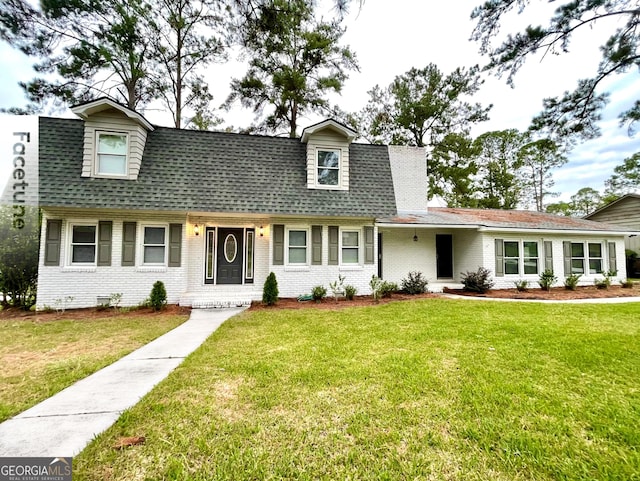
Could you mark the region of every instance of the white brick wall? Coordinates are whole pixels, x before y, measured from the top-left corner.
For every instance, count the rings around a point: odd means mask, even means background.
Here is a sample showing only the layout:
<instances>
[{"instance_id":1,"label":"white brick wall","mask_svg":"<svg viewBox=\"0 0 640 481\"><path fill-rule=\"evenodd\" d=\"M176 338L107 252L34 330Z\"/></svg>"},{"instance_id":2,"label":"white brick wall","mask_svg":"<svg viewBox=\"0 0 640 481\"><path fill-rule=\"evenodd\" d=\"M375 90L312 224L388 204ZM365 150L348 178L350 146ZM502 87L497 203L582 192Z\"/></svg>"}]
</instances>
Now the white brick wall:
<instances>
[{"instance_id":1,"label":"white brick wall","mask_svg":"<svg viewBox=\"0 0 640 481\"><path fill-rule=\"evenodd\" d=\"M328 284L338 280L338 275L345 276L344 285L352 285L356 287L360 296L372 293L369 285L372 275L377 275L377 261L373 264L363 264L364 249L363 226L373 224L360 221L317 220L312 222L300 220L279 220L273 221L274 224L284 224L285 228L289 225L299 227L305 227L310 229L311 225L322 225L322 265L297 266L273 265L271 251L272 247L270 242L268 253L269 270L275 273L278 283L280 297L296 297L302 294L310 294L313 287L322 284L327 290L327 295L332 295ZM328 225L349 228L360 229L360 265L354 266L328 265ZM377 252L377 232L374 228L374 252Z\"/></svg>"},{"instance_id":2,"label":"white brick wall","mask_svg":"<svg viewBox=\"0 0 640 481\"><path fill-rule=\"evenodd\" d=\"M553 270L558 279L556 286L562 286L566 277L564 271L563 241L604 243L615 242L616 248L617 275L615 279L617 282L626 278L626 270L624 250L624 241L622 237L599 237L592 235L563 235L557 234L540 236L535 234L482 233L482 238L484 266L492 272L495 283L495 288L514 288L514 282L520 279L528 280L532 287L538 287L539 275L507 275L495 278L495 239L514 240L538 241L540 258L539 265L540 271L544 270L543 241L552 241L553 259ZM602 274L585 274L580 277L579 285L593 285L595 279L602 279ZM607 249L605 244L603 251L603 267L605 271L609 269Z\"/></svg>"},{"instance_id":3,"label":"white brick wall","mask_svg":"<svg viewBox=\"0 0 640 481\"><path fill-rule=\"evenodd\" d=\"M182 241L182 267L145 268L147 267L121 267L122 239L122 226L124 221L134 221L139 223L180 223L186 226L186 216L176 215L165 215L149 213L138 214L109 211L92 211L43 209L42 239L44 239L47 219L62 219L62 237L60 259L60 266L44 266L44 242L41 243L39 262L39 273L37 299L37 309L43 309L46 305L53 308L61 302L65 303L66 308L76 308L97 306L97 297L107 297L115 293L123 293L121 306L130 306L137 305L148 297L154 282L160 279L165 284L169 303L177 303L186 288L186 260L189 256L184 226ZM75 223L96 223L100 220L113 221L111 266L81 267L69 266L67 261L69 245L67 226L70 219ZM140 252L136 251L136 262L139 262ZM67 296L72 296L73 300L65 302ZM140 232L135 242L140 243Z\"/></svg>"},{"instance_id":4,"label":"white brick wall","mask_svg":"<svg viewBox=\"0 0 640 481\"><path fill-rule=\"evenodd\" d=\"M421 147L399 146L389 146L388 149L395 193L397 207L398 211L427 211L427 199L428 187L426 153L425 149Z\"/></svg>"}]
</instances>

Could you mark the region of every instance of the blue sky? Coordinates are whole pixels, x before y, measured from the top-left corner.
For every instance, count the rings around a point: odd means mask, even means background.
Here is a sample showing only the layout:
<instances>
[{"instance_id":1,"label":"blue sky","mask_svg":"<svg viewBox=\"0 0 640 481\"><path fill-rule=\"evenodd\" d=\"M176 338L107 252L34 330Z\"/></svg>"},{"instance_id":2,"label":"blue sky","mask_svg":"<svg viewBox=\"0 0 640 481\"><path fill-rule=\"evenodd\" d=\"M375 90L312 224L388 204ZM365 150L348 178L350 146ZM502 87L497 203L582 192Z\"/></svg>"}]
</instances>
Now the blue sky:
<instances>
[{"instance_id":1,"label":"blue sky","mask_svg":"<svg viewBox=\"0 0 640 481\"><path fill-rule=\"evenodd\" d=\"M469 40L474 24L469 18L472 9L481 0L457 0L453 2L426 2L419 0L366 0L361 10L354 9L346 21L347 31L343 40L356 52L360 65L360 72L351 74L341 96L331 99L347 111L359 111L369 99L366 92L376 84L387 85L398 75L414 67L421 68L432 62L447 73L459 66L481 65L487 60L478 54L479 45ZM598 47L617 24L601 22L595 29L578 31L568 54L531 58L516 76L513 90L503 79L487 76L483 87L474 100L485 104L494 103L490 121L477 125L471 133L478 135L486 131L510 128L526 129L532 117L541 110L543 97L560 95L564 91L573 89L577 79L592 76L600 59ZM603 113L602 136L576 147L569 156L569 163L554 173L555 191L561 193L559 199L566 200L581 187L603 188L603 182L625 158L640 150L640 133L630 138L626 128L618 125L617 114L637 98L637 71L622 77L616 77L605 84L611 95L611 102ZM0 44L0 107L21 105L25 102L16 81L31 79L30 60ZM243 75L243 65L235 60L223 65L212 65L207 73L217 103L223 102L229 92L228 85L231 78ZM532 2L532 10L528 9L526 17L513 14L505 19L503 33L515 32L529 23L542 23L559 2ZM238 107L224 116L227 125L244 126L251 122L252 114ZM170 116L151 107L144 114L152 123L171 126ZM301 120L302 127L315 122L317 118Z\"/></svg>"}]
</instances>

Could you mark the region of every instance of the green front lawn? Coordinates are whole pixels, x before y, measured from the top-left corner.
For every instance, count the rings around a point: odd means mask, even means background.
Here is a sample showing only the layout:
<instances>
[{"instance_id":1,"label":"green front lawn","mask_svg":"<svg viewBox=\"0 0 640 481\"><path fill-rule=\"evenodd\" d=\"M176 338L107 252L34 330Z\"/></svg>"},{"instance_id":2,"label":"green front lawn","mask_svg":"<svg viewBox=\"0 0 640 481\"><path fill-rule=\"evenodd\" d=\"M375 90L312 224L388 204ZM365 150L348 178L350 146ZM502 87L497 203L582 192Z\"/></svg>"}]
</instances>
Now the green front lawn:
<instances>
[{"instance_id":1,"label":"green front lawn","mask_svg":"<svg viewBox=\"0 0 640 481\"><path fill-rule=\"evenodd\" d=\"M245 312L227 322L161 384L74 460L74 480L178 479L183 480L274 479L390 479L479 480L640 479L640 304L598 305L525 304L428 299L337 311L302 310ZM117 451L111 447L123 436L146 436L146 444Z\"/></svg>"},{"instance_id":2,"label":"green front lawn","mask_svg":"<svg viewBox=\"0 0 640 481\"><path fill-rule=\"evenodd\" d=\"M119 316L85 320L69 319L42 321L31 319L0 319L0 422L16 415L79 380L108 365L184 322L188 316L167 314L124 314Z\"/></svg>"}]
</instances>

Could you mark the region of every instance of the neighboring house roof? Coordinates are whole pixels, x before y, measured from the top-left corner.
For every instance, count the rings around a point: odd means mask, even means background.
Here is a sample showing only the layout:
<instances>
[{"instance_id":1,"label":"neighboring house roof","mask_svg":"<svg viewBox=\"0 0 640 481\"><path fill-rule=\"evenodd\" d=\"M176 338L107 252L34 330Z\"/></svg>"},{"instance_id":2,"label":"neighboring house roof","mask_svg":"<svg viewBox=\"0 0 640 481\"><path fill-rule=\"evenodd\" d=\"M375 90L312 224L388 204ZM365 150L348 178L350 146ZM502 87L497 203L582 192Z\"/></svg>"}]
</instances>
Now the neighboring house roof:
<instances>
[{"instance_id":1,"label":"neighboring house roof","mask_svg":"<svg viewBox=\"0 0 640 481\"><path fill-rule=\"evenodd\" d=\"M619 226L598 222L532 211L483 209L440 208L430 207L426 213L400 212L395 216L377 219L378 224L422 226L437 226L453 228L477 228L481 230L528 230L584 232L591 231L623 233L627 231Z\"/></svg>"},{"instance_id":2,"label":"neighboring house roof","mask_svg":"<svg viewBox=\"0 0 640 481\"><path fill-rule=\"evenodd\" d=\"M608 211L613 207L621 203L627 202L631 200L637 200L637 204L640 205L640 194L635 194L631 193L633 194L628 194L624 195L589 214L583 217L586 219L590 219L595 216L597 216Z\"/></svg>"},{"instance_id":3,"label":"neighboring house roof","mask_svg":"<svg viewBox=\"0 0 640 481\"><path fill-rule=\"evenodd\" d=\"M232 213L257 213L285 215L367 217L393 215L397 212L387 146L350 144L350 179L348 192L307 188L306 145L298 139L186 130L158 127L148 134L141 168L137 180L128 180L81 177L83 157L83 122L79 120L47 118L40 118L40 205L45 206L63 206L85 208L103 208Z\"/></svg>"}]
</instances>

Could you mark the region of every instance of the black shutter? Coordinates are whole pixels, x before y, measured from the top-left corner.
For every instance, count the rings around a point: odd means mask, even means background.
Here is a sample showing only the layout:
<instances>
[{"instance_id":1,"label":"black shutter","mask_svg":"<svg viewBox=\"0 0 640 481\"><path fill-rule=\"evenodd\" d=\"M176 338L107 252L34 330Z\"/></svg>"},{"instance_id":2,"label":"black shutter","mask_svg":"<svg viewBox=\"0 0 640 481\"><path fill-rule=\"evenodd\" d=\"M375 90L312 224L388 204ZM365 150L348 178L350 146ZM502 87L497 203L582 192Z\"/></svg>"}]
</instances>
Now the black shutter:
<instances>
[{"instance_id":1,"label":"black shutter","mask_svg":"<svg viewBox=\"0 0 640 481\"><path fill-rule=\"evenodd\" d=\"M45 239L45 253L44 266L60 266L61 233L62 220L47 220Z\"/></svg>"},{"instance_id":2,"label":"black shutter","mask_svg":"<svg viewBox=\"0 0 640 481\"><path fill-rule=\"evenodd\" d=\"M181 267L181 255L182 233L182 224L170 224L169 229L169 254L168 267Z\"/></svg>"},{"instance_id":3,"label":"black shutter","mask_svg":"<svg viewBox=\"0 0 640 481\"><path fill-rule=\"evenodd\" d=\"M312 265L322 265L322 226L312 226L311 236L312 238Z\"/></svg>"},{"instance_id":4,"label":"black shutter","mask_svg":"<svg viewBox=\"0 0 640 481\"><path fill-rule=\"evenodd\" d=\"M503 239L495 239L495 273L496 277L500 277L504 276L504 244Z\"/></svg>"},{"instance_id":5,"label":"black shutter","mask_svg":"<svg viewBox=\"0 0 640 481\"><path fill-rule=\"evenodd\" d=\"M329 252L328 265L338 265L339 261L338 251L339 247L339 228L336 226L329 226L328 230L329 242Z\"/></svg>"},{"instance_id":6,"label":"black shutter","mask_svg":"<svg viewBox=\"0 0 640 481\"><path fill-rule=\"evenodd\" d=\"M273 225L273 265L284 265L284 225Z\"/></svg>"},{"instance_id":7,"label":"black shutter","mask_svg":"<svg viewBox=\"0 0 640 481\"><path fill-rule=\"evenodd\" d=\"M98 253L97 266L111 266L112 248L112 221L99 221L98 230Z\"/></svg>"},{"instance_id":8,"label":"black shutter","mask_svg":"<svg viewBox=\"0 0 640 481\"><path fill-rule=\"evenodd\" d=\"M136 236L136 222L123 222L122 245L122 255L121 266L135 266Z\"/></svg>"},{"instance_id":9,"label":"black shutter","mask_svg":"<svg viewBox=\"0 0 640 481\"><path fill-rule=\"evenodd\" d=\"M365 250L364 263L367 264L374 264L374 230L373 226L364 226L364 246Z\"/></svg>"}]
</instances>

